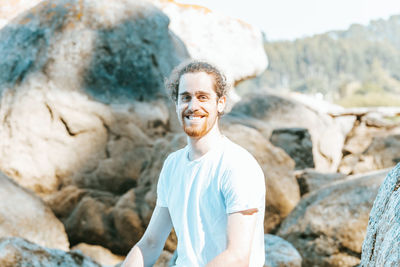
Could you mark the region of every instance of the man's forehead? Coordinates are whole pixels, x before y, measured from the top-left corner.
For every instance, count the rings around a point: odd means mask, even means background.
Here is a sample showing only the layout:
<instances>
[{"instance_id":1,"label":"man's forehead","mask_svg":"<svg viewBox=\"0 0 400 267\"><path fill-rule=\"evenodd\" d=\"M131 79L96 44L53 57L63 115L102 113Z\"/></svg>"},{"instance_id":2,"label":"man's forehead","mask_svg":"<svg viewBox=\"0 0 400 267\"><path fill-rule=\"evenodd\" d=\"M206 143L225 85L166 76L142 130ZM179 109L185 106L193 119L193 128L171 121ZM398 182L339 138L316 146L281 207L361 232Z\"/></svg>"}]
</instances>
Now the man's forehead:
<instances>
[{"instance_id":1,"label":"man's forehead","mask_svg":"<svg viewBox=\"0 0 400 267\"><path fill-rule=\"evenodd\" d=\"M186 91L190 90L191 92L195 91L199 91L206 92L210 90L210 91L215 93L215 79L214 75L206 73L207 72L190 72L182 75L179 82L179 94L183 93Z\"/></svg>"}]
</instances>

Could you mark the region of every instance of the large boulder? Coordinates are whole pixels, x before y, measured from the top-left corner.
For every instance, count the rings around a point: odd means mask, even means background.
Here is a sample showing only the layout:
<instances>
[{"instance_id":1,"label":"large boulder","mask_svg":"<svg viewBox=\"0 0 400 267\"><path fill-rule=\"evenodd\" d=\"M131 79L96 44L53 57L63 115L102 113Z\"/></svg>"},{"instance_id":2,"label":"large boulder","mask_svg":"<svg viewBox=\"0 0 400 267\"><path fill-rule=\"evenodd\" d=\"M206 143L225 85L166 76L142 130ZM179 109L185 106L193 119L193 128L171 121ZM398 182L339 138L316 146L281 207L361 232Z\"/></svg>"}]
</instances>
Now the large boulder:
<instances>
[{"instance_id":1,"label":"large boulder","mask_svg":"<svg viewBox=\"0 0 400 267\"><path fill-rule=\"evenodd\" d=\"M276 228L280 223L292 210L296 206L300 199L300 194L299 187L293 173L294 167L294 162L282 149L275 147L264 137L257 130L238 124L224 124L222 128L223 133L234 142L240 145L249 151L257 160L264 172L266 183L266 205L264 227L266 232L269 232Z\"/></svg>"},{"instance_id":2,"label":"large boulder","mask_svg":"<svg viewBox=\"0 0 400 267\"><path fill-rule=\"evenodd\" d=\"M285 240L279 237L274 235L267 234L264 236L265 244L265 263L264 267L301 267L302 260L301 256L295 247L291 244Z\"/></svg>"},{"instance_id":3,"label":"large boulder","mask_svg":"<svg viewBox=\"0 0 400 267\"><path fill-rule=\"evenodd\" d=\"M263 39L260 30L244 22L213 11L203 7L195 5L180 4L169 0L152 0L170 19L171 23L169 28L183 41L191 58L211 61L226 72L228 77L234 82L240 81L246 78L255 76L262 73L267 66L267 57L263 45Z\"/></svg>"},{"instance_id":4,"label":"large boulder","mask_svg":"<svg viewBox=\"0 0 400 267\"><path fill-rule=\"evenodd\" d=\"M9 237L11 236L24 238L30 241L46 247L64 250L69 250L69 242L63 225L55 216L49 207L44 204L42 200L29 191L21 187L0 172L0 237Z\"/></svg>"},{"instance_id":5,"label":"large boulder","mask_svg":"<svg viewBox=\"0 0 400 267\"><path fill-rule=\"evenodd\" d=\"M251 126L261 131L266 138L270 138L273 130L280 128L303 128L307 129L311 136L313 157L316 170L321 171L328 171L335 172L339 165L342 155L342 150L347 133L352 128L347 126L353 119L352 117L339 119L335 119L325 113L314 110L307 106L288 97L281 96L264 93L255 93L245 98L234 106L229 116L229 120Z\"/></svg>"},{"instance_id":6,"label":"large boulder","mask_svg":"<svg viewBox=\"0 0 400 267\"><path fill-rule=\"evenodd\" d=\"M400 164L397 165L387 176L380 188L371 211L366 236L362 248L361 266L365 267L380 266L400 266L400 200Z\"/></svg>"},{"instance_id":7,"label":"large boulder","mask_svg":"<svg viewBox=\"0 0 400 267\"><path fill-rule=\"evenodd\" d=\"M277 234L293 244L301 254L304 266L336 266L340 267L353 266L359 264L361 256L361 247L365 236L368 223L369 214L379 188L389 170L384 170L367 175L355 177L348 177L346 181L340 181L304 196L300 202L292 212L282 223Z\"/></svg>"},{"instance_id":8,"label":"large boulder","mask_svg":"<svg viewBox=\"0 0 400 267\"><path fill-rule=\"evenodd\" d=\"M100 265L78 251L67 252L56 249L50 249L28 241L22 238L14 237L12 238L0 238L0 266L5 267L18 267L31 266L35 267L46 266L75 267L100 267Z\"/></svg>"},{"instance_id":9,"label":"large boulder","mask_svg":"<svg viewBox=\"0 0 400 267\"><path fill-rule=\"evenodd\" d=\"M87 187L106 189L121 194L134 184L147 160L151 147L147 134L162 135L168 130L169 111L165 103L159 99L165 95L163 85L164 79L175 65L186 57L184 49L168 29L169 18L153 5L145 1L91 1L58 0L45 1L13 20L0 31L0 91L3 91L0 112L0 159L0 168L19 183L41 194L51 193L66 183L74 182ZM116 104L126 102L133 103L129 105Z\"/></svg>"}]
</instances>

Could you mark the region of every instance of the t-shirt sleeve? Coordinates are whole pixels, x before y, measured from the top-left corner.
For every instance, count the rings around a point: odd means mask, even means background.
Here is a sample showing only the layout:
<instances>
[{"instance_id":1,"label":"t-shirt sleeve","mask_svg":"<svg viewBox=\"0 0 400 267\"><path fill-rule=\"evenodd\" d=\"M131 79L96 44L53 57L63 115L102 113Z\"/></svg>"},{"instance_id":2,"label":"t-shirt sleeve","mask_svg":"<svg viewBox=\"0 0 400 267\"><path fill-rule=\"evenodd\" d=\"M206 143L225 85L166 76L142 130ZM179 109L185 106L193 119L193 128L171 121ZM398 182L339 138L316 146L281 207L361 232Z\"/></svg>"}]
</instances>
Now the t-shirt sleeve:
<instances>
[{"instance_id":1,"label":"t-shirt sleeve","mask_svg":"<svg viewBox=\"0 0 400 267\"><path fill-rule=\"evenodd\" d=\"M224 196L227 214L256 208L257 210L265 206L265 181L262 169L254 158L243 160L235 163L226 173L223 177L221 187L223 196Z\"/></svg>"},{"instance_id":2,"label":"t-shirt sleeve","mask_svg":"<svg viewBox=\"0 0 400 267\"><path fill-rule=\"evenodd\" d=\"M161 171L160 173L158 182L157 187L157 198L156 205L160 207L168 207L167 200L167 178L168 178L166 174L167 164L167 160L165 160Z\"/></svg>"}]
</instances>

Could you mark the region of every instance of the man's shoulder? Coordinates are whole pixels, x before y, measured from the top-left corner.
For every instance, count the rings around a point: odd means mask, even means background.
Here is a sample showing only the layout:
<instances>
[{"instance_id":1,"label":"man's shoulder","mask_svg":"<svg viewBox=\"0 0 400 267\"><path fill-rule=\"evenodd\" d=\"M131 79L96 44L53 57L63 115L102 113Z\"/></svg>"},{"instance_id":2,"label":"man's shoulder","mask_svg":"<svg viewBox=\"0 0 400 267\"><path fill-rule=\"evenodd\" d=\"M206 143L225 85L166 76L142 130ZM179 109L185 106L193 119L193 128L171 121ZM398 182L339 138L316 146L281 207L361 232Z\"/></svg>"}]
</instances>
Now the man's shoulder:
<instances>
[{"instance_id":1,"label":"man's shoulder","mask_svg":"<svg viewBox=\"0 0 400 267\"><path fill-rule=\"evenodd\" d=\"M186 153L187 148L186 146L182 148L169 154L165 160L164 163L164 165L173 163L174 162L182 159L182 157L184 157Z\"/></svg>"},{"instance_id":2,"label":"man's shoulder","mask_svg":"<svg viewBox=\"0 0 400 267\"><path fill-rule=\"evenodd\" d=\"M234 168L254 168L262 170L258 162L252 154L247 150L243 147L227 138L225 138L225 144L224 157L226 161L230 163L229 165Z\"/></svg>"},{"instance_id":3,"label":"man's shoulder","mask_svg":"<svg viewBox=\"0 0 400 267\"><path fill-rule=\"evenodd\" d=\"M247 150L243 147L236 143L230 140L229 138L225 137L225 151L224 155L227 157L237 160L248 160L255 161L255 159L253 155Z\"/></svg>"}]
</instances>

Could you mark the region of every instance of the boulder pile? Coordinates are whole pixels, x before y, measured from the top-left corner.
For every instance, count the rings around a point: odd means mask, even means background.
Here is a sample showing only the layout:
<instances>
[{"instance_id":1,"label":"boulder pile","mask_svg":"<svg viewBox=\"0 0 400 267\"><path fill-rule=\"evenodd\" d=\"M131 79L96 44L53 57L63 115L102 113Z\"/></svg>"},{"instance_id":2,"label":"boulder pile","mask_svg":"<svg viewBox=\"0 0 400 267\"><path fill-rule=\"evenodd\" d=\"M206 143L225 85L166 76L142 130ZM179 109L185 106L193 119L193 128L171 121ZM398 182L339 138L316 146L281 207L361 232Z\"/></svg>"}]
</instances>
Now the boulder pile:
<instances>
[{"instance_id":1,"label":"boulder pile","mask_svg":"<svg viewBox=\"0 0 400 267\"><path fill-rule=\"evenodd\" d=\"M186 139L177 123L174 107L164 89L164 80L178 63L191 58L209 60L226 71L232 83L260 74L267 67L267 58L263 49L261 33L251 26L198 6L184 5L164 0L53 0L31 1L31 5L23 5L24 1L7 0L0 11L0 58L0 171L0 232L0 266L10 266L62 262L69 266L116 265L144 233L156 202L156 187L161 167L168 154L186 145ZM221 121L223 133L253 154L264 171L267 188L265 227L267 266L353 266L367 260L372 267L399 247L391 246L396 239L383 239L381 235L396 229L393 205L398 205L396 170L385 181L383 189L378 190L390 168L399 162L400 137L400 111L395 109L345 109L318 102L300 95L258 93L243 97ZM167 266L177 243L175 235L170 234L158 266ZM367 232L369 213L378 194L370 224ZM385 224L386 218L391 218L393 223Z\"/></svg>"}]
</instances>

